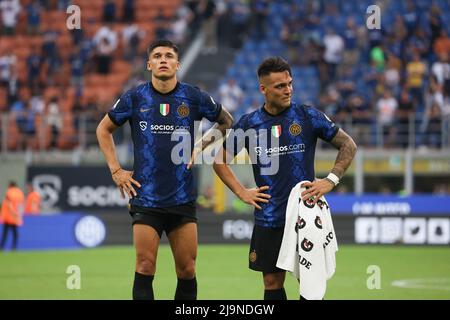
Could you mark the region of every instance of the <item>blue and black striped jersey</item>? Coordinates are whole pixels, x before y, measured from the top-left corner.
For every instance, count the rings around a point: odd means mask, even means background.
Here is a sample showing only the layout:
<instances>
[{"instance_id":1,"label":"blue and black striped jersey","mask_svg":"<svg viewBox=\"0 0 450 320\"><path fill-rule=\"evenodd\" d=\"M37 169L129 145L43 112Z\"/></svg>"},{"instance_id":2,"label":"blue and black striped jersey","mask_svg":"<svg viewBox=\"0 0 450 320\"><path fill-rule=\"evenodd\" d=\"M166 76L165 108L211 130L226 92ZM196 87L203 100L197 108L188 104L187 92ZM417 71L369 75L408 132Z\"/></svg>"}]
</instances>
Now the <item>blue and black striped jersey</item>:
<instances>
[{"instance_id":1,"label":"blue and black striped jersey","mask_svg":"<svg viewBox=\"0 0 450 320\"><path fill-rule=\"evenodd\" d=\"M284 227L286 205L291 189L299 182L303 180L313 181L315 176L314 162L317 139L320 138L326 141L331 141L339 129L326 115L313 107L292 103L291 106L276 116L269 114L263 107L249 114L243 116L233 127L234 131L241 129L248 134L244 137L238 134L229 136L224 144L228 152L234 155L240 152L242 148L246 148L252 159L254 177L257 186L268 186L271 188L266 192L272 196L268 204L259 203L263 210L255 209L255 223L260 226L269 227ZM275 173L267 169L274 164L274 160L279 161ZM277 145L272 145L272 141L278 141ZM251 142L252 137L258 137L255 141ZM252 134L247 133L252 130Z\"/></svg>"},{"instance_id":2,"label":"blue and black striped jersey","mask_svg":"<svg viewBox=\"0 0 450 320\"><path fill-rule=\"evenodd\" d=\"M120 126L129 121L134 147L134 177L142 186L136 189L138 195L130 200L130 205L142 207L170 207L190 202L196 200L197 194L192 171L187 169L187 162L178 163L173 161L172 153L176 145L180 143L183 138L190 139L191 151L194 143L194 122L206 118L213 122L217 119L221 111L221 105L215 102L211 96L197 88L185 83L179 82L171 92L163 94L155 90L150 81L126 92L118 100L108 114L113 123ZM177 135L177 139L172 139L172 133L176 130L182 130L186 134ZM179 156L189 159L191 154L183 154L183 148Z\"/></svg>"}]
</instances>

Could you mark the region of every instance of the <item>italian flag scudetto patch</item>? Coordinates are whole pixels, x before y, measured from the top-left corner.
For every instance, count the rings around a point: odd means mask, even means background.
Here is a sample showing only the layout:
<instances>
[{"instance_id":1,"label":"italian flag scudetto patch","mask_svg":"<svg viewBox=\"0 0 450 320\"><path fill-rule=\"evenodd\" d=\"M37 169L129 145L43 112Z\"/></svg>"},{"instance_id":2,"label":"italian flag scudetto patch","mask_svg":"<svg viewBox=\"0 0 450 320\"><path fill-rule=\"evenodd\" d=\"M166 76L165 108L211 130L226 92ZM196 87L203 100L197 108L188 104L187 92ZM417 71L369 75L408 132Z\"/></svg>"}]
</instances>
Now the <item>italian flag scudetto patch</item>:
<instances>
[{"instance_id":1,"label":"italian flag scudetto patch","mask_svg":"<svg viewBox=\"0 0 450 320\"><path fill-rule=\"evenodd\" d=\"M273 136L277 138L281 136L281 134L282 130L281 125L275 125L273 126L272 127L271 132Z\"/></svg>"},{"instance_id":2,"label":"italian flag scudetto patch","mask_svg":"<svg viewBox=\"0 0 450 320\"><path fill-rule=\"evenodd\" d=\"M169 104L160 104L160 112L163 116L167 116L165 115L169 114L170 107Z\"/></svg>"}]
</instances>

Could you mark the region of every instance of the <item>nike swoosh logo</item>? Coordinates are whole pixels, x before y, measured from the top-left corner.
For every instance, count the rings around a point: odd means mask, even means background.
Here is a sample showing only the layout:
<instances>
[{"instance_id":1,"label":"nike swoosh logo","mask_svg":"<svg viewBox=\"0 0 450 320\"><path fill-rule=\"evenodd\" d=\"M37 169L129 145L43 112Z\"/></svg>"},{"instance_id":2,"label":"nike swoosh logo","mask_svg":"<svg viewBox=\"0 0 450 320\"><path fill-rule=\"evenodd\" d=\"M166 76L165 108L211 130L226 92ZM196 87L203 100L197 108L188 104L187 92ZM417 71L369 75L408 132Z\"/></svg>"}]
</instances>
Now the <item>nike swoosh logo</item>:
<instances>
[{"instance_id":1,"label":"nike swoosh logo","mask_svg":"<svg viewBox=\"0 0 450 320\"><path fill-rule=\"evenodd\" d=\"M146 109L142 108L141 107L140 112L146 112L150 110L150 108Z\"/></svg>"}]
</instances>

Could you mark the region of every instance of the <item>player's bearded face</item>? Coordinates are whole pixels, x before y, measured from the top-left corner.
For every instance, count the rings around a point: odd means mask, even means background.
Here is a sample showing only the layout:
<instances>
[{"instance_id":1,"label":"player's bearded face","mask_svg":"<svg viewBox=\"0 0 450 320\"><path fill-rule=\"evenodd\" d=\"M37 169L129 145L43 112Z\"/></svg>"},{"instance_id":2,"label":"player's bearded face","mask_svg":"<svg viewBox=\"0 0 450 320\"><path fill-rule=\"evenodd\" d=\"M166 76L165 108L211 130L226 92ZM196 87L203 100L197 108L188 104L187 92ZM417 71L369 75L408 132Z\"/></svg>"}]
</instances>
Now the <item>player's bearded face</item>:
<instances>
[{"instance_id":1,"label":"player's bearded face","mask_svg":"<svg viewBox=\"0 0 450 320\"><path fill-rule=\"evenodd\" d=\"M261 92L265 95L266 103L272 106L283 109L290 106L293 91L292 82L292 78L287 70L283 72L271 73L267 76L261 78L261 86L260 84Z\"/></svg>"},{"instance_id":2,"label":"player's bearded face","mask_svg":"<svg viewBox=\"0 0 450 320\"><path fill-rule=\"evenodd\" d=\"M151 71L153 76L158 79L163 80L167 80L171 79L175 77L176 73L180 66L177 53L171 48L167 47L156 47L151 53L148 60L147 67Z\"/></svg>"}]
</instances>

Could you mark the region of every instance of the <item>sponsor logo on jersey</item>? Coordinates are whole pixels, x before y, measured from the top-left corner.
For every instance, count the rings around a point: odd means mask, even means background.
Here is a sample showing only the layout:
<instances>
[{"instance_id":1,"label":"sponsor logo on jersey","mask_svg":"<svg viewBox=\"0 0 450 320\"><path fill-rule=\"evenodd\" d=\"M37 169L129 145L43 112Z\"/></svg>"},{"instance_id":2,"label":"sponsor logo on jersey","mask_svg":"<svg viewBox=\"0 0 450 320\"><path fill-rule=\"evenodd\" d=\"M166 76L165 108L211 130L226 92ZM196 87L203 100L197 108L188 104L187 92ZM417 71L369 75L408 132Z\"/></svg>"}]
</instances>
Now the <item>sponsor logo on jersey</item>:
<instances>
[{"instance_id":1,"label":"sponsor logo on jersey","mask_svg":"<svg viewBox=\"0 0 450 320\"><path fill-rule=\"evenodd\" d=\"M140 120L139 125L142 131L145 131L147 128L147 122L145 121L141 121Z\"/></svg>"},{"instance_id":2,"label":"sponsor logo on jersey","mask_svg":"<svg viewBox=\"0 0 450 320\"><path fill-rule=\"evenodd\" d=\"M150 127L151 132L155 134L171 134L176 130L182 130L187 134L189 133L190 127L191 126L182 126L166 124L151 124Z\"/></svg>"},{"instance_id":3,"label":"sponsor logo on jersey","mask_svg":"<svg viewBox=\"0 0 450 320\"><path fill-rule=\"evenodd\" d=\"M183 102L179 107L178 105L177 111L178 115L179 115L184 118L188 116L190 112L189 107Z\"/></svg>"},{"instance_id":4,"label":"sponsor logo on jersey","mask_svg":"<svg viewBox=\"0 0 450 320\"><path fill-rule=\"evenodd\" d=\"M291 126L290 124L289 131L292 136L296 136L300 134L302 131L302 127L296 123L293 123Z\"/></svg>"},{"instance_id":5,"label":"sponsor logo on jersey","mask_svg":"<svg viewBox=\"0 0 450 320\"><path fill-rule=\"evenodd\" d=\"M300 152L305 152L305 145L303 144L295 144L291 145L288 145L269 148L264 148L264 153L268 156L275 156L293 153ZM263 148L259 146L254 148L255 152L257 156L261 156L263 152Z\"/></svg>"},{"instance_id":6,"label":"sponsor logo on jersey","mask_svg":"<svg viewBox=\"0 0 450 320\"><path fill-rule=\"evenodd\" d=\"M325 114L324 113L325 118L331 123L333 123L333 121Z\"/></svg>"},{"instance_id":7,"label":"sponsor logo on jersey","mask_svg":"<svg viewBox=\"0 0 450 320\"><path fill-rule=\"evenodd\" d=\"M272 135L277 138L281 136L282 130L282 129L281 125L274 125L276 126L272 126L271 131Z\"/></svg>"},{"instance_id":8,"label":"sponsor logo on jersey","mask_svg":"<svg viewBox=\"0 0 450 320\"><path fill-rule=\"evenodd\" d=\"M114 105L113 104L112 110L114 110L119 102L120 100L119 98Z\"/></svg>"},{"instance_id":9,"label":"sponsor logo on jersey","mask_svg":"<svg viewBox=\"0 0 450 320\"><path fill-rule=\"evenodd\" d=\"M168 104L160 104L160 111L161 115L165 116L169 114L170 109L170 105Z\"/></svg>"}]
</instances>

